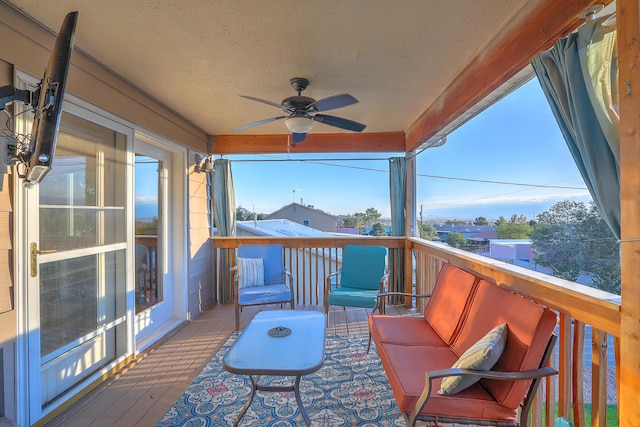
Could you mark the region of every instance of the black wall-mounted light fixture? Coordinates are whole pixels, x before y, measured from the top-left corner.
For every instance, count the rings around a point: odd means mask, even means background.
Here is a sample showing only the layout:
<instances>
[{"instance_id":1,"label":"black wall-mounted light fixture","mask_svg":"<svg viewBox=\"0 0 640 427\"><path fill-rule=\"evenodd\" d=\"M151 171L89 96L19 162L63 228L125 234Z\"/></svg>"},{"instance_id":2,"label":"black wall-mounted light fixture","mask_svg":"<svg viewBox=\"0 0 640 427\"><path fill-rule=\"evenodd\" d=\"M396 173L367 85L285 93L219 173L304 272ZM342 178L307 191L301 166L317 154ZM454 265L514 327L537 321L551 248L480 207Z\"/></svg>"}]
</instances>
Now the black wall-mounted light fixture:
<instances>
[{"instance_id":1,"label":"black wall-mounted light fixture","mask_svg":"<svg viewBox=\"0 0 640 427\"><path fill-rule=\"evenodd\" d=\"M210 156L202 154L196 154L195 157L196 164L194 169L196 173L202 173L200 172L209 173L214 172L213 164Z\"/></svg>"}]
</instances>

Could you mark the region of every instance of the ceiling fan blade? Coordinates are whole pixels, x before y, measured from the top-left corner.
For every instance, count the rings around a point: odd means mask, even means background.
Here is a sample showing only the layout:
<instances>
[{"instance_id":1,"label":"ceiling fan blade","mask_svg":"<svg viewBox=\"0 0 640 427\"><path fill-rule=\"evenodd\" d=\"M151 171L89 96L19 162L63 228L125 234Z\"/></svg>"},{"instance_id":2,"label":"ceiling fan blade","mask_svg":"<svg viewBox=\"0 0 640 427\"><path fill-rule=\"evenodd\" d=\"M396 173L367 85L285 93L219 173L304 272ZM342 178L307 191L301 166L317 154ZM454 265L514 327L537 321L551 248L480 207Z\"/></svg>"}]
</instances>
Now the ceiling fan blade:
<instances>
[{"instance_id":1,"label":"ceiling fan blade","mask_svg":"<svg viewBox=\"0 0 640 427\"><path fill-rule=\"evenodd\" d=\"M272 106L282 109L288 112L294 112L278 103L250 96L238 95L244 98L258 102Z\"/></svg>"},{"instance_id":2,"label":"ceiling fan blade","mask_svg":"<svg viewBox=\"0 0 640 427\"><path fill-rule=\"evenodd\" d=\"M296 143L304 142L306 138L306 133L292 133L293 137L293 141L294 145Z\"/></svg>"},{"instance_id":3,"label":"ceiling fan blade","mask_svg":"<svg viewBox=\"0 0 640 427\"><path fill-rule=\"evenodd\" d=\"M244 125L234 129L234 131L238 131L242 130L256 126L278 120L283 119L289 117L287 116L277 116L279 117L275 117L262 120L248 124Z\"/></svg>"},{"instance_id":4,"label":"ceiling fan blade","mask_svg":"<svg viewBox=\"0 0 640 427\"><path fill-rule=\"evenodd\" d=\"M366 127L366 125L347 119L333 116L329 115L320 114L316 114L311 118L315 121L343 129L358 132L362 132Z\"/></svg>"},{"instance_id":5,"label":"ceiling fan blade","mask_svg":"<svg viewBox=\"0 0 640 427\"><path fill-rule=\"evenodd\" d=\"M358 100L352 96L345 93L343 94L336 95L321 99L312 103L307 106L307 111L311 111L312 108L319 112L326 111L339 108L358 103Z\"/></svg>"}]
</instances>

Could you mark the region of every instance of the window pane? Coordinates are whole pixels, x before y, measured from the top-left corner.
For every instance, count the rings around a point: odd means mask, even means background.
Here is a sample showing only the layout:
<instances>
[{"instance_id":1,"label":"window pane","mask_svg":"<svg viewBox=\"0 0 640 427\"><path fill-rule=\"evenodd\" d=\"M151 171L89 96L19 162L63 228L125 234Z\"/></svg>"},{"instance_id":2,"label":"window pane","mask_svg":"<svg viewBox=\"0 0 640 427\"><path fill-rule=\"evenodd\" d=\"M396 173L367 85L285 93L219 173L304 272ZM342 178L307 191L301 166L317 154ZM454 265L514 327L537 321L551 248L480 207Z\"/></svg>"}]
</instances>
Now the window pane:
<instances>
[{"instance_id":1,"label":"window pane","mask_svg":"<svg viewBox=\"0 0 640 427\"><path fill-rule=\"evenodd\" d=\"M125 315L126 286L124 269L117 267L125 263L125 250L108 253L81 257L72 259L41 264L40 271L41 355L44 356L91 333L100 327ZM104 262L105 279L99 274L101 262Z\"/></svg>"},{"instance_id":2,"label":"window pane","mask_svg":"<svg viewBox=\"0 0 640 427\"><path fill-rule=\"evenodd\" d=\"M51 170L40 185L40 249L54 249L60 251L124 242L126 238L125 217L126 187L126 164L125 135L65 113L61 122L56 152Z\"/></svg>"}]
</instances>

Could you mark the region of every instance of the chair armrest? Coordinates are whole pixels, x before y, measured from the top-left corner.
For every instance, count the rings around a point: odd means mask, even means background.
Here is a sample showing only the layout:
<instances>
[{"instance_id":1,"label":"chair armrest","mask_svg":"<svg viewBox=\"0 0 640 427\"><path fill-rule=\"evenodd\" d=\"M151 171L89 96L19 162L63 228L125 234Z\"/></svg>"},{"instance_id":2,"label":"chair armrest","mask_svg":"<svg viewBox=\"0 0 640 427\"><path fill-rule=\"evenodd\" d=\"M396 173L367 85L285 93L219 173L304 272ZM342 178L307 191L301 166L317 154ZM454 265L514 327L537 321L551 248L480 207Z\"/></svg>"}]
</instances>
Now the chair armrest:
<instances>
[{"instance_id":1,"label":"chair armrest","mask_svg":"<svg viewBox=\"0 0 640 427\"><path fill-rule=\"evenodd\" d=\"M454 376L468 376L498 380L514 381L523 380L530 380L558 374L556 369L549 367L539 368L539 369L524 371L513 372L499 371L493 371L489 370L485 371L473 370L454 368L430 371L425 373L425 383L422 394L418 399L413 410L410 415L408 425L415 425L415 421L426 404L430 396L432 387L432 382L434 379Z\"/></svg>"},{"instance_id":2,"label":"chair armrest","mask_svg":"<svg viewBox=\"0 0 640 427\"><path fill-rule=\"evenodd\" d=\"M293 277L291 272L286 268L284 268L283 271L283 273L285 281L285 285L289 287L291 290L293 283Z\"/></svg>"},{"instance_id":3,"label":"chair armrest","mask_svg":"<svg viewBox=\"0 0 640 427\"><path fill-rule=\"evenodd\" d=\"M341 272L341 268L325 277L325 282L324 297L326 301L330 292L332 287L332 283L331 279L338 276ZM338 284L336 280L336 286L335 286L337 289Z\"/></svg>"},{"instance_id":4,"label":"chair armrest","mask_svg":"<svg viewBox=\"0 0 640 427\"><path fill-rule=\"evenodd\" d=\"M431 294L417 294L401 292L382 292L377 295L377 299L376 304L370 313L373 313L378 308L380 313L385 314L385 309L384 309L386 298L392 296L402 296L420 298L426 298L431 297Z\"/></svg>"}]
</instances>

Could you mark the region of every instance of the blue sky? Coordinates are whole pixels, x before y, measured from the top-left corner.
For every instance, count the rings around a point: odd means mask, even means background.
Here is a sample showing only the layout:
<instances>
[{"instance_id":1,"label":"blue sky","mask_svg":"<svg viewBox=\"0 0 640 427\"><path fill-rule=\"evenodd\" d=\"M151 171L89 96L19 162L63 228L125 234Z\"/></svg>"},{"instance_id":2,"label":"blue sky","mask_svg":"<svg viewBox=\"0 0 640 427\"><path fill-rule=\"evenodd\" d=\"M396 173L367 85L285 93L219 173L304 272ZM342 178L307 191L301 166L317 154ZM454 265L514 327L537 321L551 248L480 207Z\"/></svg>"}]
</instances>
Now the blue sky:
<instances>
[{"instance_id":1,"label":"blue sky","mask_svg":"<svg viewBox=\"0 0 640 427\"><path fill-rule=\"evenodd\" d=\"M516 214L531 218L547 209L556 202L567 199L588 202L590 197L559 130L537 81L533 79L529 82L449 135L446 145L421 152L417 159L417 209L419 215L421 208L424 220L453 218L472 219L479 216L494 218ZM385 218L389 216L388 154L380 155L346 153L338 155L289 155L231 156L237 205L261 213L269 213L295 200L335 214L353 214L374 206ZM466 179L568 187L575 188L534 188L515 185L484 183L438 178L432 176ZM241 162L240 159L270 160L287 159L295 161ZM381 160L354 160L370 156ZM327 161L328 158L350 159L347 161Z\"/></svg>"}]
</instances>

